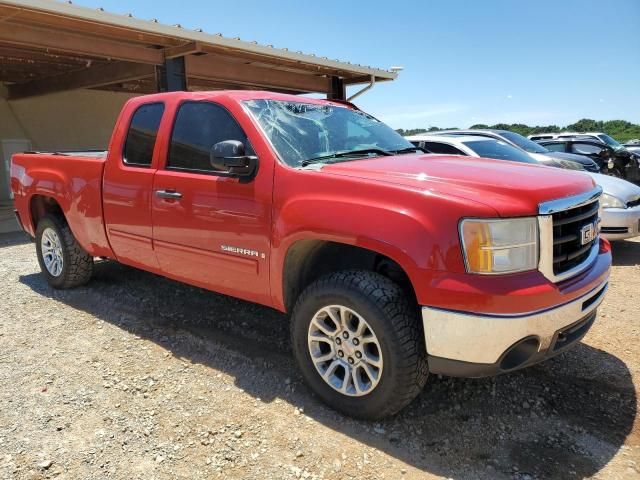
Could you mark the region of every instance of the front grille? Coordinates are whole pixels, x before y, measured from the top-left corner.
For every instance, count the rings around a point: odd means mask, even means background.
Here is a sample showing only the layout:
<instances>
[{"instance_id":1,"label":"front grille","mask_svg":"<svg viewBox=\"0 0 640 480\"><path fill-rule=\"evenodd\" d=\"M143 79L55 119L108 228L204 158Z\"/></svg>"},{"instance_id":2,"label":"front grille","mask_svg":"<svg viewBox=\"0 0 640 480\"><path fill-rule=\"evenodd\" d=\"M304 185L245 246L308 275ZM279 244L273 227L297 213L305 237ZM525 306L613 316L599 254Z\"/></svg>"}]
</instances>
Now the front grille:
<instances>
[{"instance_id":1,"label":"front grille","mask_svg":"<svg viewBox=\"0 0 640 480\"><path fill-rule=\"evenodd\" d=\"M594 234L594 238L586 243L582 244L582 229L590 224L597 230L599 203L597 198L596 200L581 206L557 212L552 214L553 228L553 274L558 275L579 265L587 259L594 244L597 240L597 234Z\"/></svg>"}]
</instances>

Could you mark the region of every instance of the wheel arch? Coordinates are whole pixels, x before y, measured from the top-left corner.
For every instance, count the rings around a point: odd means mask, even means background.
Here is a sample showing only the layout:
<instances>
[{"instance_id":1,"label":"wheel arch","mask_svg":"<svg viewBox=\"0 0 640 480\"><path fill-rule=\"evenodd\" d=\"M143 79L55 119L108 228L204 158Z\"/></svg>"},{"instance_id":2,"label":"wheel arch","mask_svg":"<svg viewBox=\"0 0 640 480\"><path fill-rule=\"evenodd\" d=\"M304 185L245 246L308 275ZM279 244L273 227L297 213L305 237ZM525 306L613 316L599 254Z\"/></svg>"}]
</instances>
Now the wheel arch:
<instances>
[{"instance_id":1,"label":"wheel arch","mask_svg":"<svg viewBox=\"0 0 640 480\"><path fill-rule=\"evenodd\" d=\"M35 235L38 223L45 215L54 215L66 221L66 218L62 207L57 199L51 196L39 194L33 194L29 200L29 223Z\"/></svg>"},{"instance_id":2,"label":"wheel arch","mask_svg":"<svg viewBox=\"0 0 640 480\"><path fill-rule=\"evenodd\" d=\"M291 312L296 301L304 289L320 277L324 275L343 270L364 270L380 273L398 284L405 292L410 300L415 301L416 295L407 266L408 261L399 255L389 255L388 249L377 248L373 245L355 244L341 241L311 238L297 239L289 245L284 256L281 267L282 276L280 292L275 292L277 303L281 304L283 311Z\"/></svg>"}]
</instances>

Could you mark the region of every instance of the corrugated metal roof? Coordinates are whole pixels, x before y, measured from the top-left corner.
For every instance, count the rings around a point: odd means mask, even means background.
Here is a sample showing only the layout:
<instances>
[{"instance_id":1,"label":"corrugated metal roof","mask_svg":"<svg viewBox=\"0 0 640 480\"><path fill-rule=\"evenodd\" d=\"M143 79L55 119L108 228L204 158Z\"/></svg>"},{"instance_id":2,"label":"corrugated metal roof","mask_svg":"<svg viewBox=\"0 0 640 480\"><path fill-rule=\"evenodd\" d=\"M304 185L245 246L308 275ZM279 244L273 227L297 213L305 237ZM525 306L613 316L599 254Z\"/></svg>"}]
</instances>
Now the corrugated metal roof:
<instances>
[{"instance_id":1,"label":"corrugated metal roof","mask_svg":"<svg viewBox=\"0 0 640 480\"><path fill-rule=\"evenodd\" d=\"M121 15L107 12L100 8L96 9L75 5L70 2L62 2L50 0L0 0L0 5L5 5L48 13L53 15L66 16L89 22L109 25L190 42L201 42L202 44L226 48L230 50L240 51L275 59L281 59L286 61L338 70L365 77L375 76L379 80L393 80L397 77L397 73L389 70L356 64L300 52L293 52L285 48L276 48L270 45L261 45L256 42L244 41L238 38L228 38L218 34L205 33L201 29L191 30L183 28L178 24L173 26L160 23L156 20L144 20L136 18L129 14Z\"/></svg>"}]
</instances>

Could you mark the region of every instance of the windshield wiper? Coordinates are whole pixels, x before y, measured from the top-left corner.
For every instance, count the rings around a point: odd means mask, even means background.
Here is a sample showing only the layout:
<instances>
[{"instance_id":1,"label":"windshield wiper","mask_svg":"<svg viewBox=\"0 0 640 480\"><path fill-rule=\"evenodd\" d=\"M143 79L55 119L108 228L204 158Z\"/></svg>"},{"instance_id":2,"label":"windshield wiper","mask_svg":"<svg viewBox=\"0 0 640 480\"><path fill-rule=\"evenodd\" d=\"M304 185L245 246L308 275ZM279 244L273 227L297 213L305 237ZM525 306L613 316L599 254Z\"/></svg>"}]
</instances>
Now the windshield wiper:
<instances>
[{"instance_id":1,"label":"windshield wiper","mask_svg":"<svg viewBox=\"0 0 640 480\"><path fill-rule=\"evenodd\" d=\"M420 147L407 147L401 149L395 150L391 150L388 152L395 154L412 153L420 151L424 153L428 153L426 150Z\"/></svg>"},{"instance_id":2,"label":"windshield wiper","mask_svg":"<svg viewBox=\"0 0 640 480\"><path fill-rule=\"evenodd\" d=\"M311 164L323 162L327 160L347 157L354 156L374 154L381 156L390 156L394 154L383 149L377 148L366 148L368 149L351 150L341 151L326 155L304 160L300 164L300 166L305 167Z\"/></svg>"}]
</instances>

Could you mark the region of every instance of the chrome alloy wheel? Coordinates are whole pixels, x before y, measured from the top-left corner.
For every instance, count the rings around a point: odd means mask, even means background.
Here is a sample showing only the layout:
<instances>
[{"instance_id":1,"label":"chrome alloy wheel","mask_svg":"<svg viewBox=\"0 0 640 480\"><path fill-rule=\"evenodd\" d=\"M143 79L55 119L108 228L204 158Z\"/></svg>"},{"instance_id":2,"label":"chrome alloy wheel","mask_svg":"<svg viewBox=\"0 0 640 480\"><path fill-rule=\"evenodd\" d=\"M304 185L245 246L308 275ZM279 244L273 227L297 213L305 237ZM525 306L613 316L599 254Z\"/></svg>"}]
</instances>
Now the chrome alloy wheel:
<instances>
[{"instance_id":1,"label":"chrome alloy wheel","mask_svg":"<svg viewBox=\"0 0 640 480\"><path fill-rule=\"evenodd\" d=\"M56 231L51 228L46 228L42 234L41 241L41 252L44 263L47 270L52 276L57 277L62 273L63 267L63 257L61 241Z\"/></svg>"},{"instance_id":2,"label":"chrome alloy wheel","mask_svg":"<svg viewBox=\"0 0 640 480\"><path fill-rule=\"evenodd\" d=\"M331 305L320 309L314 316L310 323L308 333L308 347L311 358L318 372L327 384L340 393L350 396L360 396L368 394L377 386L381 377L383 368L383 361L380 344L372 328L359 314L349 308L338 305Z\"/></svg>"}]
</instances>

